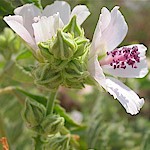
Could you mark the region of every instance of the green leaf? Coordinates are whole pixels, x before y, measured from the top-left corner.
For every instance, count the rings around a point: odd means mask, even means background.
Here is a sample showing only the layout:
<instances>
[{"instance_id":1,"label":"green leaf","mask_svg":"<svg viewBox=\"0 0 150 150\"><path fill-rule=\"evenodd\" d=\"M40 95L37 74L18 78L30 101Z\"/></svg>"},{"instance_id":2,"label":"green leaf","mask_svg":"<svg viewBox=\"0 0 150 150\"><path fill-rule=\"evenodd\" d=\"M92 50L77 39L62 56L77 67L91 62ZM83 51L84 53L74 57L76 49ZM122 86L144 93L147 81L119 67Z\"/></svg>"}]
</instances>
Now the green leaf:
<instances>
[{"instance_id":1,"label":"green leaf","mask_svg":"<svg viewBox=\"0 0 150 150\"><path fill-rule=\"evenodd\" d=\"M26 96L27 96L42 104L46 107L47 99L46 97L34 94L32 94L23 90L24 89L18 88L17 87L13 89L16 90L19 92L20 92Z\"/></svg>"},{"instance_id":2,"label":"green leaf","mask_svg":"<svg viewBox=\"0 0 150 150\"><path fill-rule=\"evenodd\" d=\"M16 59L17 61L31 57L32 57L32 53L30 51L26 50L24 51L18 55Z\"/></svg>"},{"instance_id":3,"label":"green leaf","mask_svg":"<svg viewBox=\"0 0 150 150\"><path fill-rule=\"evenodd\" d=\"M20 82L25 82L23 81L29 82L33 82L33 79L31 73L32 67L30 66L35 64L34 63L35 59L30 51L26 48L16 57L16 62L15 69L19 72L17 77L16 73L14 74L12 75L14 75L16 80ZM26 78L22 78L25 76L26 76ZM24 76L21 75L25 74L24 75Z\"/></svg>"},{"instance_id":4,"label":"green leaf","mask_svg":"<svg viewBox=\"0 0 150 150\"><path fill-rule=\"evenodd\" d=\"M64 117L64 118L67 124L68 123L70 125L77 127L78 127L82 126L73 121L71 117L66 113L65 109L60 106L59 104L55 104L54 109L54 111L62 117Z\"/></svg>"},{"instance_id":5,"label":"green leaf","mask_svg":"<svg viewBox=\"0 0 150 150\"><path fill-rule=\"evenodd\" d=\"M2 71L1 76L5 77L8 76L6 77L10 77L9 78L22 83L24 82L27 83L33 83L33 79L29 73L28 71L23 68L22 68L14 63L13 61L9 61L5 66L4 70ZM1 78L0 80L3 79L2 77Z\"/></svg>"},{"instance_id":6,"label":"green leaf","mask_svg":"<svg viewBox=\"0 0 150 150\"><path fill-rule=\"evenodd\" d=\"M11 13L12 13L14 8L16 8L12 5L11 1L1 0L0 4L1 2L0 7L0 16L2 16L8 13L8 12Z\"/></svg>"}]
</instances>

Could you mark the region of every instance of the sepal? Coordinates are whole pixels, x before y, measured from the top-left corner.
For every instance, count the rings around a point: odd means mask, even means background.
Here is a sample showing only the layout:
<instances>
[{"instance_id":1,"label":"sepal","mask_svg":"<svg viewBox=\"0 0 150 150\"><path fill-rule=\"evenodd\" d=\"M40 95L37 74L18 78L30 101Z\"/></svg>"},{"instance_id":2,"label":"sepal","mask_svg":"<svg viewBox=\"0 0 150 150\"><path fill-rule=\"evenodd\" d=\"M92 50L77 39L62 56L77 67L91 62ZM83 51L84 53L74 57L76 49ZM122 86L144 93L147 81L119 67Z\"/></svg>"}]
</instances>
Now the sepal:
<instances>
[{"instance_id":1,"label":"sepal","mask_svg":"<svg viewBox=\"0 0 150 150\"><path fill-rule=\"evenodd\" d=\"M74 57L82 56L86 53L87 54L89 50L89 46L90 46L89 40L83 37L78 37L75 39L77 46L77 51L75 52Z\"/></svg>"},{"instance_id":2,"label":"sepal","mask_svg":"<svg viewBox=\"0 0 150 150\"><path fill-rule=\"evenodd\" d=\"M74 36L74 38L78 37L79 36L83 36L84 34L84 32L81 28L77 23L77 17L75 16L73 16L70 21L69 24L68 24L64 27L63 32L70 33Z\"/></svg>"}]
</instances>

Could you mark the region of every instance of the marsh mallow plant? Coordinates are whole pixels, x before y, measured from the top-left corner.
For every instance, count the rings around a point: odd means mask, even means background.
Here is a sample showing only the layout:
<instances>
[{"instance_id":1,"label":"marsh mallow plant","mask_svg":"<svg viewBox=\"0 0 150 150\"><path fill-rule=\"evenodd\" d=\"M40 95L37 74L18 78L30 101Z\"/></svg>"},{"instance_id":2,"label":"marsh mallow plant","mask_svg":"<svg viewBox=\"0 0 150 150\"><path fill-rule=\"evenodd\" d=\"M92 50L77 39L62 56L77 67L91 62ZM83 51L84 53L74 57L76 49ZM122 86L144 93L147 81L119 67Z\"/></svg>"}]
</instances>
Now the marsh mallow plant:
<instances>
[{"instance_id":1,"label":"marsh mallow plant","mask_svg":"<svg viewBox=\"0 0 150 150\"><path fill-rule=\"evenodd\" d=\"M19 7L14 10L15 15L4 17L4 21L29 45L34 56L38 62L32 69L31 73L36 84L51 92L49 97L45 106L29 99L26 100L26 106L23 115L23 117L29 128L36 132L38 136L35 140L35 148L37 143L39 143L39 137L46 136L48 143L52 143L52 139L57 139L52 149L56 149L57 145L59 145L59 141L63 142L63 139L67 139L62 149L66 150L74 147L75 143L74 139L69 135L70 133L65 127L64 118L54 112L54 102L58 88L62 86L81 89L85 84L96 85L99 89L99 86L103 88L108 92L123 105L127 112L133 115L137 114L144 103L144 99L139 97L135 92L121 82L115 77L136 78L143 78L148 72L146 61L145 53L147 49L143 44L138 44L126 46L119 48L116 47L123 41L127 33L128 27L126 22L117 5L110 12L106 7L102 8L101 12L93 37L92 42L85 37L83 28L81 26L90 14L88 8L84 5L78 5L71 10L69 4L64 1L56 1L52 4L47 6L42 10L38 8L33 4L26 4L23 6Z\"/></svg>"}]
</instances>

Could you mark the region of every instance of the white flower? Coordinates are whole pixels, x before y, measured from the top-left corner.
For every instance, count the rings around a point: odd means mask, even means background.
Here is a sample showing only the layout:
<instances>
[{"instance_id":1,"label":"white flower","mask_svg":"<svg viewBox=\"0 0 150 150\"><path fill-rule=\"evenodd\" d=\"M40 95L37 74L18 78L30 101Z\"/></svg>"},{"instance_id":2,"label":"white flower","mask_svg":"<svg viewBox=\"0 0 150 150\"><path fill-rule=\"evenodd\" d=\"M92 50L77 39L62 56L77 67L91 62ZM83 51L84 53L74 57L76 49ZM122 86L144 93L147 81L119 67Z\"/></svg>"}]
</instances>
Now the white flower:
<instances>
[{"instance_id":1,"label":"white flower","mask_svg":"<svg viewBox=\"0 0 150 150\"><path fill-rule=\"evenodd\" d=\"M144 45L138 44L116 48L122 41L126 35L128 29L127 25L123 16L119 10L117 6L112 9L111 13L107 8L103 7L93 38L90 51L89 63L88 64L88 69L91 75L98 83L112 95L119 100L119 101L124 107L128 113L132 114L137 114L144 103L144 99L139 97L136 93L129 88L118 80L114 78L109 76L105 76L104 73L119 77L136 78L141 78L145 76L148 72L145 54L145 52L147 49Z\"/></svg>"},{"instance_id":2,"label":"white flower","mask_svg":"<svg viewBox=\"0 0 150 150\"><path fill-rule=\"evenodd\" d=\"M33 4L26 4L22 6L15 9L14 12L15 15L11 16L8 16L4 17L5 22L25 41L32 47L34 53L38 48L37 45L40 42L46 41L56 34L57 29L62 27L67 24L72 16L76 15L78 24L81 25L89 15L90 13L88 9L85 5L79 5L77 6L71 11L70 7L68 3L64 1L55 1L53 4L46 6L44 10L42 11Z\"/></svg>"}]
</instances>

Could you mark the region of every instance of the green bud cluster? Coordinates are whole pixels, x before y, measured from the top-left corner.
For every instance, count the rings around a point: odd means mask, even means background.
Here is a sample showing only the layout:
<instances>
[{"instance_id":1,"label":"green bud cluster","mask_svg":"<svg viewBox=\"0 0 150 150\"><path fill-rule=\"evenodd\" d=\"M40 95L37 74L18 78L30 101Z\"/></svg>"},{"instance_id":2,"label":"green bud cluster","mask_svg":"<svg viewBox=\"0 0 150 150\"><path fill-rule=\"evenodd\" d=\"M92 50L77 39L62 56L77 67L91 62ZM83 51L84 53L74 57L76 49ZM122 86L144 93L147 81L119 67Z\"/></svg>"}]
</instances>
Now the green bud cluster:
<instances>
[{"instance_id":1,"label":"green bud cluster","mask_svg":"<svg viewBox=\"0 0 150 150\"><path fill-rule=\"evenodd\" d=\"M55 134L59 132L64 125L64 118L63 118L58 115L49 115L47 116L46 116L44 120L41 122L41 126L43 129L45 134L47 135L51 134Z\"/></svg>"},{"instance_id":2,"label":"green bud cluster","mask_svg":"<svg viewBox=\"0 0 150 150\"><path fill-rule=\"evenodd\" d=\"M26 123L27 123L28 127L29 128L34 131L38 134L43 135L49 135L58 133L64 126L64 118L59 116L59 115L54 114L46 115L46 110L45 106L33 100L28 98L26 101L25 106L25 108L23 112L23 118Z\"/></svg>"},{"instance_id":3,"label":"green bud cluster","mask_svg":"<svg viewBox=\"0 0 150 150\"><path fill-rule=\"evenodd\" d=\"M70 147L70 138L71 138L69 134L67 135L58 135L60 134L53 136L49 138L49 142L48 143L45 147L45 149L56 150L71 150Z\"/></svg>"},{"instance_id":4,"label":"green bud cluster","mask_svg":"<svg viewBox=\"0 0 150 150\"><path fill-rule=\"evenodd\" d=\"M52 39L48 40L49 41L39 43L39 48L38 55L42 58L42 62L38 63L36 67L33 69L32 73L34 77L36 84L43 86L49 89L53 90L57 89L59 85L62 85L71 88L80 88L84 87L84 84L86 79L89 75L87 68L88 55L89 47L89 40L84 37L84 32L82 28L77 24L76 20L76 16L74 16L71 20L68 25L65 26L62 30L58 30L56 36L52 37Z\"/></svg>"}]
</instances>

